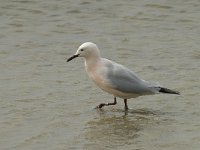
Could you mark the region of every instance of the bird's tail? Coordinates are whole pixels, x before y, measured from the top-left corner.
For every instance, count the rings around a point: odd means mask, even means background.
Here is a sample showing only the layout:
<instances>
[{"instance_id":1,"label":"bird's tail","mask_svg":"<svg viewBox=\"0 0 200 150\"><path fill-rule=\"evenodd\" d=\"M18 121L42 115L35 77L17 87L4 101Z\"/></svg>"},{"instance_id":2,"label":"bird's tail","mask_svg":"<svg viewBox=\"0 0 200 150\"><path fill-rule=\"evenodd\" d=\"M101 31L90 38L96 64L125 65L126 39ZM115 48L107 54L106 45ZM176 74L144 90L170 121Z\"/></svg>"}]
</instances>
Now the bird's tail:
<instances>
[{"instance_id":1,"label":"bird's tail","mask_svg":"<svg viewBox=\"0 0 200 150\"><path fill-rule=\"evenodd\" d=\"M160 87L159 92L161 93L172 94L176 94L180 95L180 92L176 91L166 88Z\"/></svg>"}]
</instances>

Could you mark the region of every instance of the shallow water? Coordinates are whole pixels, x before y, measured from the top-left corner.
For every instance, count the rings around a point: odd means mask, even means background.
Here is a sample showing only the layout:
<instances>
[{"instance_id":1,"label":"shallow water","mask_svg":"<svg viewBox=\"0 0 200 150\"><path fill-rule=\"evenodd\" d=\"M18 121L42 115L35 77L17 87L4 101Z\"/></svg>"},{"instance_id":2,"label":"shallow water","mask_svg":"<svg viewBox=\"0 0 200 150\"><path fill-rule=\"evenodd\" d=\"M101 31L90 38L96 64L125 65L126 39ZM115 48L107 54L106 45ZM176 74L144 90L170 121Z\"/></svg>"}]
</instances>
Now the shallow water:
<instances>
[{"instance_id":1,"label":"shallow water","mask_svg":"<svg viewBox=\"0 0 200 150\"><path fill-rule=\"evenodd\" d=\"M200 1L196 0L158 1L159 0L145 1L137 0L133 1L129 0L123 1L116 0L106 1L98 0L94 1L34 0L0 0L0 46L0 92L0 150L20 150L35 149L42 150L46 149L51 150L81 149L94 150L112 149L141 150L151 149L156 150L164 149L169 150L198 150L200 146L200 103L199 98L200 84L200 48L199 44L200 38ZM93 41L98 45L103 56L125 65L147 80L158 81L165 86L180 91L182 96L164 95L147 96L129 100L128 104L131 109L126 115L123 110L123 102L119 98L116 106L108 107L100 111L92 108L103 102L113 102L113 97L97 88L88 78L85 72L82 59L78 59L66 64L66 59L75 52L78 46L85 41Z\"/></svg>"}]
</instances>

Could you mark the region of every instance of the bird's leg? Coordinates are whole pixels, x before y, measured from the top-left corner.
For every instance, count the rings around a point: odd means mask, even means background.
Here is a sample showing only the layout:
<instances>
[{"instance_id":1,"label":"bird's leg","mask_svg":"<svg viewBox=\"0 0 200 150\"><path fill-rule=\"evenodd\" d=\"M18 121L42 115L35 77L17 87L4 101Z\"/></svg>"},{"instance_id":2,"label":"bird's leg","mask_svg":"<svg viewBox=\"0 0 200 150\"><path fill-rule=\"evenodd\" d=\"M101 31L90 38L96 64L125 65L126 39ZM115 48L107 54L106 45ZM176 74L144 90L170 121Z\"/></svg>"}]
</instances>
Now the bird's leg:
<instances>
[{"instance_id":1,"label":"bird's leg","mask_svg":"<svg viewBox=\"0 0 200 150\"><path fill-rule=\"evenodd\" d=\"M103 103L99 104L96 108L100 108L101 110L102 107L112 105L116 105L117 104L116 97L114 97L114 102L112 103Z\"/></svg>"},{"instance_id":2,"label":"bird's leg","mask_svg":"<svg viewBox=\"0 0 200 150\"><path fill-rule=\"evenodd\" d=\"M125 109L126 112L128 110L127 99L124 99Z\"/></svg>"}]
</instances>

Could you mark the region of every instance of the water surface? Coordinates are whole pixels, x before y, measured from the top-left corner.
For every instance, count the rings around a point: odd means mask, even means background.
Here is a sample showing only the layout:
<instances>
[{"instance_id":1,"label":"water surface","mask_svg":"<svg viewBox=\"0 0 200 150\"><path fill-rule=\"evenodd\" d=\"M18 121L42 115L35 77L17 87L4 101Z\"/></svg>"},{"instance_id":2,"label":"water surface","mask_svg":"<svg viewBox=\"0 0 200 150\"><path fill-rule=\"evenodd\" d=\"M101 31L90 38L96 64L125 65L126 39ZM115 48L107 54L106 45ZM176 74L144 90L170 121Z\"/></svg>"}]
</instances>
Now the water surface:
<instances>
[{"instance_id":1,"label":"water surface","mask_svg":"<svg viewBox=\"0 0 200 150\"><path fill-rule=\"evenodd\" d=\"M200 38L200 2L196 0L158 1L159 0L145 1L137 0L133 1L129 0L122 1L118 0L105 1L99 0L94 1L36 0L0 0L0 71L0 146L1 150L27 150L31 149L46 150L80 150L84 149L91 150L119 149L134 150L144 150L148 149L157 150L163 149L170 150L198 150L200 146L200 103L199 98L200 84L200 48L199 44ZM181 96L167 95L159 95L142 97L128 101L130 109L127 115L123 110L123 102L118 98L118 105L106 108L101 111L92 109L100 103L113 101L113 97L97 88L88 78L85 72L82 59L78 59L66 64L66 59L75 52L78 46L85 41L95 42L99 47L103 56L125 65L147 80L159 81L161 85L181 91Z\"/></svg>"}]
</instances>

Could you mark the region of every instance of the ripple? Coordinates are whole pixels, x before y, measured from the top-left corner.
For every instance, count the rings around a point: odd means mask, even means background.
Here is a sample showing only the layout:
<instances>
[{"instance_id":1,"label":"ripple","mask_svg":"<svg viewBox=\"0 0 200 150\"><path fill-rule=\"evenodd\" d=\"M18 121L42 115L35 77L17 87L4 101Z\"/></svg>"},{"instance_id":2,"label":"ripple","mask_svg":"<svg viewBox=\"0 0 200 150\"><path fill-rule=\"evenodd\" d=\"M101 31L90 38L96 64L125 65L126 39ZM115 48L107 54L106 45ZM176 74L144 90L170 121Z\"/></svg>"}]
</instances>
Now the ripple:
<instances>
[{"instance_id":1,"label":"ripple","mask_svg":"<svg viewBox=\"0 0 200 150\"><path fill-rule=\"evenodd\" d=\"M169 9L174 8L171 6L158 4L146 4L145 6L147 7L156 8Z\"/></svg>"}]
</instances>

